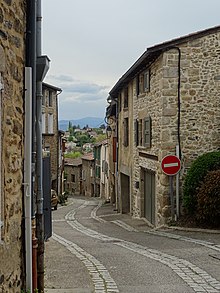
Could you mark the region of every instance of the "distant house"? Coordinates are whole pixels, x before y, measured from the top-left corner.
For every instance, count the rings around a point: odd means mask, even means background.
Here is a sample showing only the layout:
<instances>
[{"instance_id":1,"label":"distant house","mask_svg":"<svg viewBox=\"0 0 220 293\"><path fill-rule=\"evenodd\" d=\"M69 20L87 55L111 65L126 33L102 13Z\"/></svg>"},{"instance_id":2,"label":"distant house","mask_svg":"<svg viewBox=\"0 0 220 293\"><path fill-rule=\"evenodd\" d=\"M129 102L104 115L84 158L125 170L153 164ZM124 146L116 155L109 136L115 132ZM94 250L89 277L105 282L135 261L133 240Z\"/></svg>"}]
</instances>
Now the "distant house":
<instances>
[{"instance_id":1,"label":"distant house","mask_svg":"<svg viewBox=\"0 0 220 293\"><path fill-rule=\"evenodd\" d=\"M95 168L94 159L93 153L89 153L89 154L82 156L82 194L86 196L93 197L95 194L95 189L94 174L95 170L93 169Z\"/></svg>"},{"instance_id":2,"label":"distant house","mask_svg":"<svg viewBox=\"0 0 220 293\"><path fill-rule=\"evenodd\" d=\"M73 159L69 158L65 158L64 168L65 176L65 191L70 195L81 195L82 193L82 160L81 158Z\"/></svg>"},{"instance_id":3,"label":"distant house","mask_svg":"<svg viewBox=\"0 0 220 293\"><path fill-rule=\"evenodd\" d=\"M172 214L172 208L169 187L169 177L163 173L161 166L162 158L167 155L177 155L181 158L182 168L178 178L174 177L178 184L174 186L175 215L179 215L181 204L182 186L186 172L195 158L204 153L219 149L220 141L219 126L220 128L219 117L220 106L219 102L220 74L219 52L220 44L220 25L212 28L198 32L156 45L147 49L140 57L119 80L114 86L110 92L111 101L107 113L109 119L114 115L116 122L117 158L115 174L116 197L119 211L129 213L136 217L145 217L151 225L158 226L168 222Z\"/></svg>"},{"instance_id":4,"label":"distant house","mask_svg":"<svg viewBox=\"0 0 220 293\"><path fill-rule=\"evenodd\" d=\"M94 150L93 148L94 153L95 165L95 196L98 196L106 200L106 201L110 200L109 189L109 166L108 143L107 139L104 140L95 144L94 145Z\"/></svg>"},{"instance_id":5,"label":"distant house","mask_svg":"<svg viewBox=\"0 0 220 293\"><path fill-rule=\"evenodd\" d=\"M47 152L50 157L51 167L51 188L55 190L59 195L58 184L59 180L58 176L59 164L59 158L60 146L59 142L58 119L58 103L57 96L61 93L61 89L52 85L46 84L48 83L43 83L42 111L42 129L43 141L42 145L45 152Z\"/></svg>"},{"instance_id":6,"label":"distant house","mask_svg":"<svg viewBox=\"0 0 220 293\"><path fill-rule=\"evenodd\" d=\"M65 190L64 187L65 178L64 177L64 155L66 148L66 143L65 132L60 130L58 131L59 137L58 148L59 152L58 161L58 195L62 196L63 198Z\"/></svg>"}]
</instances>

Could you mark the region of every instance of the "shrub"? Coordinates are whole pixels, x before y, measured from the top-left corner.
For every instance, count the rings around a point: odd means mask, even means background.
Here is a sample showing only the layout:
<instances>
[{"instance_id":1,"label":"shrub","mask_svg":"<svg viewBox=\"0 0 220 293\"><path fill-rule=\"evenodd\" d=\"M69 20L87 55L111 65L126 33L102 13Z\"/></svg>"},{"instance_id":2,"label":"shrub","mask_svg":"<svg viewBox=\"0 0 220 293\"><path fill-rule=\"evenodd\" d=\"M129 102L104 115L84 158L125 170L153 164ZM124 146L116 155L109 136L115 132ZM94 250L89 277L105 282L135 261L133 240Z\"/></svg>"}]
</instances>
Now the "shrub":
<instances>
[{"instance_id":1,"label":"shrub","mask_svg":"<svg viewBox=\"0 0 220 293\"><path fill-rule=\"evenodd\" d=\"M197 207L196 216L197 220L201 223L205 223L209 225L216 226L220 224L220 170L215 170L217 171L212 171L208 172L204 179L204 180L198 191L196 198L197 198Z\"/></svg>"},{"instance_id":2,"label":"shrub","mask_svg":"<svg viewBox=\"0 0 220 293\"><path fill-rule=\"evenodd\" d=\"M201 186L202 182L208 171L211 171L220 169L220 152L211 152L202 155L197 158L192 164L190 168L187 173L184 183L183 188L183 201L184 205L188 211L188 212L192 213L195 211L197 202L196 195L198 191L198 188Z\"/></svg>"}]
</instances>

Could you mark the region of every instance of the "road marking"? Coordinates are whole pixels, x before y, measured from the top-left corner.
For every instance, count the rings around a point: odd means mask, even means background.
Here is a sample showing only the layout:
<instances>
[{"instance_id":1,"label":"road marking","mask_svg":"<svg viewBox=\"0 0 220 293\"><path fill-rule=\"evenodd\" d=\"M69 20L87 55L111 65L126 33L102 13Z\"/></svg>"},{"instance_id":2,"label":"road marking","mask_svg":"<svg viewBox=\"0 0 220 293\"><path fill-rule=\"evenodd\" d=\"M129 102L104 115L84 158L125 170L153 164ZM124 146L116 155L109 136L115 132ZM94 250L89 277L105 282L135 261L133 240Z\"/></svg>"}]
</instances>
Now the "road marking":
<instances>
[{"instance_id":1,"label":"road marking","mask_svg":"<svg viewBox=\"0 0 220 293\"><path fill-rule=\"evenodd\" d=\"M83 263L86 267L92 279L94 287L95 287L95 293L102 293L100 292L107 293L118 293L119 291L115 282L105 267L93 256L88 253L80 247L74 243L56 234L54 232L52 238L64 246Z\"/></svg>"},{"instance_id":2,"label":"road marking","mask_svg":"<svg viewBox=\"0 0 220 293\"><path fill-rule=\"evenodd\" d=\"M100 223L104 223L107 222L103 219L97 216L97 214L96 214L98 209L102 206L102 202L99 202L98 206L97 206L92 210L91 214L91 218L92 218L100 222Z\"/></svg>"},{"instance_id":3,"label":"road marking","mask_svg":"<svg viewBox=\"0 0 220 293\"><path fill-rule=\"evenodd\" d=\"M117 225L130 232L139 232L138 230L127 224L122 221L118 220L114 220L110 222L113 223Z\"/></svg>"},{"instance_id":4,"label":"road marking","mask_svg":"<svg viewBox=\"0 0 220 293\"><path fill-rule=\"evenodd\" d=\"M75 217L76 212L81 209L79 206L79 209L71 211L65 216L67 223L75 229L84 234L90 237L104 241L111 241L113 245L117 245L125 248L141 255L159 262L169 267L174 272L190 287L196 292L209 292L218 293L220 289L220 281L214 278L205 271L188 261L169 254L164 253L157 250L147 248L147 247L131 242L122 240L118 238L114 238L85 227L76 220Z\"/></svg>"}]
</instances>

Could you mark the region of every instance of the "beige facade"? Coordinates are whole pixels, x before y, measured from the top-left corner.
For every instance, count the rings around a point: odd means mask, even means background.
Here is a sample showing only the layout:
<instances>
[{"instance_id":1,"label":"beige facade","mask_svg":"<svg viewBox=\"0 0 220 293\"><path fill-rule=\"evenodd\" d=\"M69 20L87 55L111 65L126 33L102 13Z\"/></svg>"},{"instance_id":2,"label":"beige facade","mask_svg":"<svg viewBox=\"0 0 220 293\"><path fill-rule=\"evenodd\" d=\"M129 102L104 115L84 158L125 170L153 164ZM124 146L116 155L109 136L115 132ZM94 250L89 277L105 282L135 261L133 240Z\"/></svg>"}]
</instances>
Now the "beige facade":
<instances>
[{"instance_id":1,"label":"beige facade","mask_svg":"<svg viewBox=\"0 0 220 293\"><path fill-rule=\"evenodd\" d=\"M45 83L43 83L42 111L42 125L43 145L43 149L50 155L51 171L51 188L55 190L59 196L58 184L59 182L59 172L60 168L59 164L60 146L59 140L60 141L58 129L58 103L57 99L58 95L61 91L61 89Z\"/></svg>"},{"instance_id":2,"label":"beige facade","mask_svg":"<svg viewBox=\"0 0 220 293\"><path fill-rule=\"evenodd\" d=\"M0 154L1 158L0 177L1 188L0 195L0 221L1 225L0 238L0 291L6 293L20 292L23 285L22 281L24 274L24 252L22 246L23 233L22 226L22 216L23 212L22 208L23 186L23 157L24 151L23 147L24 143L23 133L24 127L23 122L24 106L24 82L25 52L25 43L24 45L26 19L25 10L25 1L18 0L11 5L11 1L1 1L0 22L1 37L0 40L0 88L1 108L0 112L1 118L1 143Z\"/></svg>"},{"instance_id":3,"label":"beige facade","mask_svg":"<svg viewBox=\"0 0 220 293\"><path fill-rule=\"evenodd\" d=\"M77 159L65 158L64 173L65 171L65 191L70 195L81 195L82 193L82 159Z\"/></svg>"},{"instance_id":4,"label":"beige facade","mask_svg":"<svg viewBox=\"0 0 220 293\"><path fill-rule=\"evenodd\" d=\"M152 224L158 226L167 222L170 218L171 212L168 176L163 173L161 167L161 161L164 156L171 154L176 155L176 146L180 147L180 153L182 166L179 179L181 196L181 188L186 171L194 159L201 154L218 149L220 143L219 126L220 122L219 115L220 106L219 101L220 71L219 47L220 43L220 26L209 29L149 48L123 76L110 92L113 99L119 101L118 125L119 129L118 138L119 142L118 155L119 177L121 181L118 185L119 198L122 202L122 212L123 210L123 193L122 189L129 185L129 196L131 212L135 217L145 217ZM132 121L128 123L130 139L126 146L125 117ZM129 98L128 107L124 107L124 94L129 88Z\"/></svg>"}]
</instances>

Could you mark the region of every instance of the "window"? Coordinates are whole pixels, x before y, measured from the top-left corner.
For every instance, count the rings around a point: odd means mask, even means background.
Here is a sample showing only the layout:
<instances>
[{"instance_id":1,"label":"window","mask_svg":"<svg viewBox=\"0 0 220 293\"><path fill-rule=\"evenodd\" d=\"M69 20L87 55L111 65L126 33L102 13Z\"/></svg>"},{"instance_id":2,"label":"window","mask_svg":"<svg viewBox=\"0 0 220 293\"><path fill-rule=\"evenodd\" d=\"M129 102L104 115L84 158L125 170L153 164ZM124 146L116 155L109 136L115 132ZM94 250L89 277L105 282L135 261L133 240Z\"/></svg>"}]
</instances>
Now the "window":
<instances>
[{"instance_id":1,"label":"window","mask_svg":"<svg viewBox=\"0 0 220 293\"><path fill-rule=\"evenodd\" d=\"M49 91L49 107L52 107L52 91Z\"/></svg>"},{"instance_id":2,"label":"window","mask_svg":"<svg viewBox=\"0 0 220 293\"><path fill-rule=\"evenodd\" d=\"M142 132L143 127L141 126L143 126L142 123L142 119L140 119L138 123L138 135L139 133L138 137L139 135L138 145L142 146L142 135L143 137Z\"/></svg>"},{"instance_id":3,"label":"window","mask_svg":"<svg viewBox=\"0 0 220 293\"><path fill-rule=\"evenodd\" d=\"M148 148L152 147L151 146L151 119L150 117L146 117L144 120L144 136L143 138L144 142L144 146Z\"/></svg>"},{"instance_id":4,"label":"window","mask_svg":"<svg viewBox=\"0 0 220 293\"><path fill-rule=\"evenodd\" d=\"M71 174L71 181L74 182L75 182L75 174Z\"/></svg>"},{"instance_id":5,"label":"window","mask_svg":"<svg viewBox=\"0 0 220 293\"><path fill-rule=\"evenodd\" d=\"M122 104L122 96L120 92L118 99L118 112L121 112Z\"/></svg>"},{"instance_id":6,"label":"window","mask_svg":"<svg viewBox=\"0 0 220 293\"><path fill-rule=\"evenodd\" d=\"M150 71L149 69L145 71L140 74L136 77L136 92L137 96L140 94L147 92L151 91L150 90Z\"/></svg>"},{"instance_id":7,"label":"window","mask_svg":"<svg viewBox=\"0 0 220 293\"><path fill-rule=\"evenodd\" d=\"M100 178L100 166L96 166L96 177L99 178Z\"/></svg>"},{"instance_id":8,"label":"window","mask_svg":"<svg viewBox=\"0 0 220 293\"><path fill-rule=\"evenodd\" d=\"M127 86L124 90L124 108L128 108L128 88Z\"/></svg>"},{"instance_id":9,"label":"window","mask_svg":"<svg viewBox=\"0 0 220 293\"><path fill-rule=\"evenodd\" d=\"M148 92L150 89L150 75L149 70L148 70L144 72L144 92Z\"/></svg>"},{"instance_id":10,"label":"window","mask_svg":"<svg viewBox=\"0 0 220 293\"><path fill-rule=\"evenodd\" d=\"M152 129L151 124L151 118L149 115L147 118L141 119L135 121L135 136L136 146L144 146L142 147L150 148L151 146L151 133Z\"/></svg>"},{"instance_id":11,"label":"window","mask_svg":"<svg viewBox=\"0 0 220 293\"><path fill-rule=\"evenodd\" d=\"M126 148L129 144L129 122L128 118L125 118L124 121L124 145Z\"/></svg>"},{"instance_id":12,"label":"window","mask_svg":"<svg viewBox=\"0 0 220 293\"><path fill-rule=\"evenodd\" d=\"M54 133L53 130L53 114L48 114L48 133L50 134Z\"/></svg>"}]
</instances>

